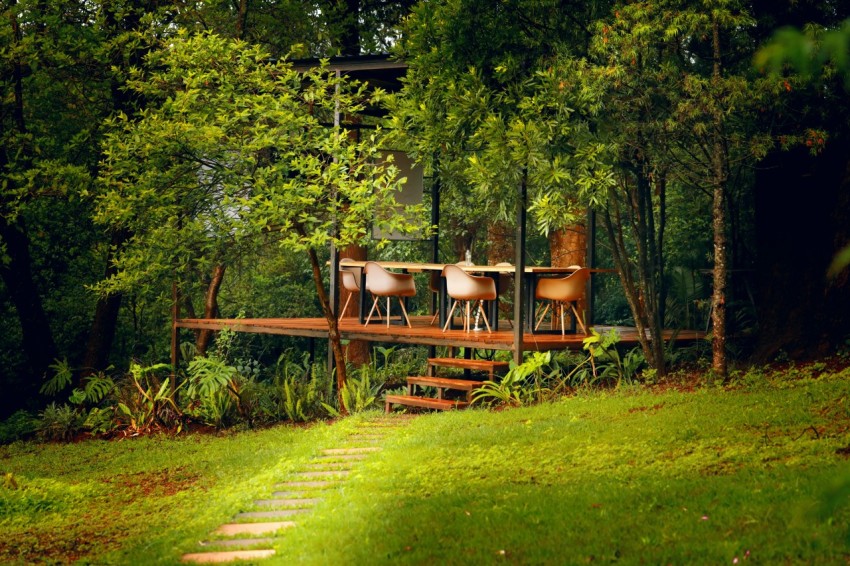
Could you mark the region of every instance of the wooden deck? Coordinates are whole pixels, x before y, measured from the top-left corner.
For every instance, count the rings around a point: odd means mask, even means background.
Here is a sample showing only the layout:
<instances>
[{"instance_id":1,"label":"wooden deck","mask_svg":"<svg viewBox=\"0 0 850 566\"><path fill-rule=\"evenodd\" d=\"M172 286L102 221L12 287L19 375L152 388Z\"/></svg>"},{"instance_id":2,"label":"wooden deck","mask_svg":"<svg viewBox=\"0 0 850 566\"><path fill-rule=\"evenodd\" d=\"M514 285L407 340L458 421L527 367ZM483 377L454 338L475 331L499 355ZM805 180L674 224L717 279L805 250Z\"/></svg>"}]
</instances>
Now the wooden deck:
<instances>
[{"instance_id":1,"label":"wooden deck","mask_svg":"<svg viewBox=\"0 0 850 566\"><path fill-rule=\"evenodd\" d=\"M485 330L467 333L462 330L449 330L444 333L436 325L430 326L431 316L410 316L412 328L399 324L397 318L387 327L385 321L374 321L367 326L360 324L356 318L344 318L340 323L342 339L435 346L451 346L495 350L514 350L514 334L508 322L504 320L499 323L500 330L489 333ZM219 330L228 329L232 331L328 339L328 324L323 318L265 318L261 319L177 319L177 328ZM562 335L558 332L523 333L522 351L577 350L582 349L584 336L580 333ZM691 342L704 338L705 332L690 330L678 331L664 330L664 341ZM629 327L615 327L620 336L620 344L627 347L638 345L636 329ZM597 325L593 327L600 333L614 327Z\"/></svg>"}]
</instances>

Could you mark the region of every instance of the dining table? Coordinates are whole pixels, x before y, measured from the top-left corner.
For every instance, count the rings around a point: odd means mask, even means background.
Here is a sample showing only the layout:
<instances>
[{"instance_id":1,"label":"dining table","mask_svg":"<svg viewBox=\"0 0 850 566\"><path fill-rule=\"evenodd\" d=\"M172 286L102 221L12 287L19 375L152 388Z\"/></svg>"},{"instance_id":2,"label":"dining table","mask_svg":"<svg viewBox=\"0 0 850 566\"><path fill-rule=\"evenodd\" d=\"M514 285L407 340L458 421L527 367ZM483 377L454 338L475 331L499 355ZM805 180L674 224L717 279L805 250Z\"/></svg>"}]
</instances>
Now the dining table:
<instances>
[{"instance_id":1,"label":"dining table","mask_svg":"<svg viewBox=\"0 0 850 566\"><path fill-rule=\"evenodd\" d=\"M526 266L523 271L525 311L524 329L528 332L533 332L534 326L535 291L537 279L542 276L565 276L577 270L576 266L559 267L555 266ZM411 262L407 261L374 261L385 269L396 270L406 273L441 272L448 263ZM495 278L498 288L498 279L500 275L516 275L516 266L508 264L492 265L482 265L464 262L453 264L472 274L489 276ZM439 301L440 327L444 326L448 316L449 302L445 277L440 277ZM361 279L359 301L359 323L364 323L369 306L366 285L366 274L361 272ZM488 303L488 317L494 330L498 330L498 309L499 299L498 294L495 300ZM363 269L367 260L348 260L344 265L345 269L354 268ZM590 269L591 273L612 271L605 269Z\"/></svg>"}]
</instances>

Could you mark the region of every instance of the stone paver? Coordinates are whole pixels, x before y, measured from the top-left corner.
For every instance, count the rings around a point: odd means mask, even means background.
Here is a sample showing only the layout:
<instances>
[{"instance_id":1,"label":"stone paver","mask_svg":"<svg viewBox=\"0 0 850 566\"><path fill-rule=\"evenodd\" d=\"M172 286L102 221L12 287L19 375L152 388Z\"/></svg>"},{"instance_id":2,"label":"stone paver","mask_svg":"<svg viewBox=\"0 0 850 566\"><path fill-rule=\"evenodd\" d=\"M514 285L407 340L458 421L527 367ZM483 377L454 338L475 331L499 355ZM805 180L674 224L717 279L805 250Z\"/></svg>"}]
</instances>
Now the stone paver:
<instances>
[{"instance_id":1,"label":"stone paver","mask_svg":"<svg viewBox=\"0 0 850 566\"><path fill-rule=\"evenodd\" d=\"M291 517L309 512L311 509L280 509L282 510L242 512L237 514L235 518L240 519L267 518L271 519L276 518Z\"/></svg>"},{"instance_id":2,"label":"stone paver","mask_svg":"<svg viewBox=\"0 0 850 566\"><path fill-rule=\"evenodd\" d=\"M273 540L272 538L265 537L261 538L249 538L225 539L205 541L202 541L198 544L203 547L218 547L241 546L270 545Z\"/></svg>"},{"instance_id":3,"label":"stone paver","mask_svg":"<svg viewBox=\"0 0 850 566\"><path fill-rule=\"evenodd\" d=\"M327 462L316 462L307 464L305 466L311 470L322 471L338 470L343 471L352 471L352 462L339 462L329 461Z\"/></svg>"},{"instance_id":4,"label":"stone paver","mask_svg":"<svg viewBox=\"0 0 850 566\"><path fill-rule=\"evenodd\" d=\"M347 453L338 453L334 454L329 454L318 456L314 459L314 462L320 462L324 461L331 462L352 462L361 461L369 456L366 454L361 454L357 453L353 454Z\"/></svg>"},{"instance_id":5,"label":"stone paver","mask_svg":"<svg viewBox=\"0 0 850 566\"><path fill-rule=\"evenodd\" d=\"M274 549L261 549L257 550L247 550L227 551L213 552L191 553L183 555L182 559L184 562L205 563L220 563L231 562L237 560L247 560L268 558L275 554Z\"/></svg>"},{"instance_id":6,"label":"stone paver","mask_svg":"<svg viewBox=\"0 0 850 566\"><path fill-rule=\"evenodd\" d=\"M251 535L269 534L279 530L293 527L297 524L292 521L277 521L273 522L243 523L231 523L222 525L212 533L212 534L229 536L246 534Z\"/></svg>"},{"instance_id":7,"label":"stone paver","mask_svg":"<svg viewBox=\"0 0 850 566\"><path fill-rule=\"evenodd\" d=\"M317 470L315 471L298 472L294 474L296 477L303 478L316 478L339 477L343 477L347 476L352 472L349 470L327 470L325 471Z\"/></svg>"},{"instance_id":8,"label":"stone paver","mask_svg":"<svg viewBox=\"0 0 850 566\"><path fill-rule=\"evenodd\" d=\"M306 507L312 506L322 500L319 498L277 498L273 499L266 499L253 501L256 506L278 506L283 507L283 506Z\"/></svg>"},{"instance_id":9,"label":"stone paver","mask_svg":"<svg viewBox=\"0 0 850 566\"><path fill-rule=\"evenodd\" d=\"M351 448L346 448L326 449L322 451L322 454L327 455L347 455L362 454L381 451L381 447L353 447Z\"/></svg>"},{"instance_id":10,"label":"stone paver","mask_svg":"<svg viewBox=\"0 0 850 566\"><path fill-rule=\"evenodd\" d=\"M277 498L288 498L295 499L299 498L308 499L307 495L313 493L306 491L272 491L272 497Z\"/></svg>"},{"instance_id":11,"label":"stone paver","mask_svg":"<svg viewBox=\"0 0 850 566\"><path fill-rule=\"evenodd\" d=\"M274 488L290 488L297 487L324 488L332 487L339 484L338 482L330 481L288 481L275 484Z\"/></svg>"}]
</instances>

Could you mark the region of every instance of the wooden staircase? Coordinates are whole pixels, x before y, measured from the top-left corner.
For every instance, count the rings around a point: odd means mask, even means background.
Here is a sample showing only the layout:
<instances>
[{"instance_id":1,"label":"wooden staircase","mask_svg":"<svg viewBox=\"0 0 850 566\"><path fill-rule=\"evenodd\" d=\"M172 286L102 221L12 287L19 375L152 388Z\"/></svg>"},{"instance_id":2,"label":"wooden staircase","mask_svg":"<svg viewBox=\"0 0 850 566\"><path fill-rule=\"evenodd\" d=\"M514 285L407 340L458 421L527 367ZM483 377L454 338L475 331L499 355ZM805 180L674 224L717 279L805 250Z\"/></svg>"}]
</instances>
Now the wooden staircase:
<instances>
[{"instance_id":1,"label":"wooden staircase","mask_svg":"<svg viewBox=\"0 0 850 566\"><path fill-rule=\"evenodd\" d=\"M390 414L393 405L399 405L444 410L467 408L471 402L473 391L483 385L483 381L471 379L449 378L436 376L436 367L450 367L479 372L486 372L489 380L493 381L496 371L507 370L509 366L508 362L454 358L428 358L428 376L415 376L407 378L407 395L387 395L385 401L385 411ZM434 387L437 391L436 397L418 396L414 394L417 386L422 387ZM466 392L462 399L446 399L444 394L446 390L462 391Z\"/></svg>"}]
</instances>

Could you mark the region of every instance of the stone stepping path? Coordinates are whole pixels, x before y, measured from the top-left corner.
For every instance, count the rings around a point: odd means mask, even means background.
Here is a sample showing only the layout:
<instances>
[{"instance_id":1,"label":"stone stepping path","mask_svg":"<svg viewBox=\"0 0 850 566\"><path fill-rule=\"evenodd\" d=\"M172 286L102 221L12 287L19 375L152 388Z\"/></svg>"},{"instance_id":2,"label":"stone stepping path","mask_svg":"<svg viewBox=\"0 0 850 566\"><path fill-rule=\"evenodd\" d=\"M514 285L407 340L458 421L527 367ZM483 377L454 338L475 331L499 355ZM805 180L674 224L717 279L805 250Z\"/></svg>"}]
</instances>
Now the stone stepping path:
<instances>
[{"instance_id":1,"label":"stone stepping path","mask_svg":"<svg viewBox=\"0 0 850 566\"><path fill-rule=\"evenodd\" d=\"M273 499L257 500L253 503L258 506L283 507L310 507L322 500L319 498L277 498ZM300 494L300 491L295 493Z\"/></svg>"},{"instance_id":2,"label":"stone stepping path","mask_svg":"<svg viewBox=\"0 0 850 566\"><path fill-rule=\"evenodd\" d=\"M182 559L184 562L205 563L214 563L229 562L237 560L252 560L268 558L275 554L274 549L260 549L256 550L248 550L226 551L211 552L191 553L183 555Z\"/></svg>"},{"instance_id":3,"label":"stone stepping path","mask_svg":"<svg viewBox=\"0 0 850 566\"><path fill-rule=\"evenodd\" d=\"M323 449L302 470L290 473L290 479L274 484L270 499L257 499L251 504L259 510L239 512L234 515L233 522L221 525L212 534L219 537L230 537L199 542L203 550L182 555L182 562L201 563L220 563L241 560L257 561L274 556L274 537L297 524L293 519L306 514L323 499L319 496L322 492L339 486L352 472L357 463L382 449L377 445L387 433L396 430L408 420L395 417L392 422L378 420L360 425L348 437L349 447Z\"/></svg>"}]
</instances>

